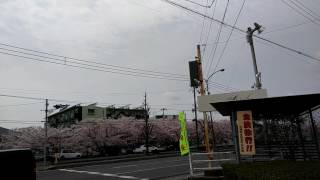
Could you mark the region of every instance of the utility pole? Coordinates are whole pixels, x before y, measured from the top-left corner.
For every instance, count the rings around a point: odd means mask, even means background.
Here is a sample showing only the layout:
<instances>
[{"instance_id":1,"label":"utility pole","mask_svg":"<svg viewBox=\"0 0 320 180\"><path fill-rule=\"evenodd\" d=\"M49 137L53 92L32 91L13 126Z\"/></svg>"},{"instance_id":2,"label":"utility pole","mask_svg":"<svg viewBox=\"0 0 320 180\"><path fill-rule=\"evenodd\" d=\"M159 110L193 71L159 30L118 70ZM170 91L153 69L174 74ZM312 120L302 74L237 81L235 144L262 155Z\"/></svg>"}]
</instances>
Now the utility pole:
<instances>
[{"instance_id":1,"label":"utility pole","mask_svg":"<svg viewBox=\"0 0 320 180\"><path fill-rule=\"evenodd\" d=\"M165 108L160 109L162 110L162 115L164 121L164 111L168 109Z\"/></svg>"},{"instance_id":2,"label":"utility pole","mask_svg":"<svg viewBox=\"0 0 320 180\"><path fill-rule=\"evenodd\" d=\"M147 105L147 94L145 91L144 102L144 108L147 114L146 113L145 120L145 141L146 151L146 155L150 154L149 153L149 129L148 118L149 114L148 112L149 112L147 108L148 108Z\"/></svg>"},{"instance_id":3,"label":"utility pole","mask_svg":"<svg viewBox=\"0 0 320 180\"><path fill-rule=\"evenodd\" d=\"M194 109L195 117L196 131L197 148L199 151L199 140L198 125L197 111L196 96L196 87L193 87L194 101Z\"/></svg>"},{"instance_id":4,"label":"utility pole","mask_svg":"<svg viewBox=\"0 0 320 180\"><path fill-rule=\"evenodd\" d=\"M46 163L47 151L47 139L48 141L47 136L47 131L48 115L48 105L49 107L48 99L46 99L45 106L45 121L44 125L45 131L45 135L44 150L44 166L46 166L47 162Z\"/></svg>"},{"instance_id":5,"label":"utility pole","mask_svg":"<svg viewBox=\"0 0 320 180\"><path fill-rule=\"evenodd\" d=\"M247 34L247 40L250 45L252 57L254 70L255 76L255 81L254 87L257 89L261 89L262 85L261 80L261 74L258 70L257 66L256 59L255 51L253 41L253 33L256 31L258 31L259 35L263 30L262 31L262 26L257 23L254 23L255 28L253 29L250 27L248 27Z\"/></svg>"},{"instance_id":6,"label":"utility pole","mask_svg":"<svg viewBox=\"0 0 320 180\"><path fill-rule=\"evenodd\" d=\"M197 45L197 53L196 62L197 60L199 64L198 69L200 85L200 92L201 96L205 95L205 90L203 76L202 69L201 56L201 52L200 45ZM208 133L208 123L207 116L206 112L203 112L204 123L205 133L205 140L204 138L206 148L206 152L209 153L211 152L210 147ZM212 158L211 154L208 154L208 158L211 160ZM209 160L209 167L211 167L211 163Z\"/></svg>"}]
</instances>

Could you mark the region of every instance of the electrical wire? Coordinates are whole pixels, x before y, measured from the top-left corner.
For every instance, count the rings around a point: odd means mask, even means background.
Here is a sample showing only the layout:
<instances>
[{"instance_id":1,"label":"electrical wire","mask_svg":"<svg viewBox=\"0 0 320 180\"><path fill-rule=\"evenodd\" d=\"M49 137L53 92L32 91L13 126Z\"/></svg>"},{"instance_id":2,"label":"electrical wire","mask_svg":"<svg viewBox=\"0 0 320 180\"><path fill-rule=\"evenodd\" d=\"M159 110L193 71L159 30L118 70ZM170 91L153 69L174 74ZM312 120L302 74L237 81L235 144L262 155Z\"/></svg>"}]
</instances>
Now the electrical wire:
<instances>
[{"instance_id":1,"label":"electrical wire","mask_svg":"<svg viewBox=\"0 0 320 180\"><path fill-rule=\"evenodd\" d=\"M233 27L232 25L228 24L216 19L205 15L199 12L171 1L169 0L160 0L162 1L176 7L180 8L184 10L200 16L204 16L209 19L217 23L222 24L226 27L230 28L234 28L236 30L245 34L246 34L246 31L238 27ZM286 50L293 52L311 59L318 61L320 61L320 58L316 57L313 56L304 52L294 49L278 43L272 41L262 37L255 35L252 36L255 38L257 38L265 41L269 43L279 47Z\"/></svg>"},{"instance_id":2,"label":"electrical wire","mask_svg":"<svg viewBox=\"0 0 320 180\"><path fill-rule=\"evenodd\" d=\"M19 120L11 119L13 120L4 119L0 119L0 122L3 123L8 122L9 123L14 122L18 123L22 122L29 123L44 123L40 121L31 121Z\"/></svg>"},{"instance_id":3,"label":"electrical wire","mask_svg":"<svg viewBox=\"0 0 320 180\"><path fill-rule=\"evenodd\" d=\"M44 98L34 97L22 96L16 95L0 94L0 98L1 97L18 98L21 99L38 100L43 101L47 100ZM48 98L48 101L55 102L64 102L68 103L85 104L92 104L91 102L81 103L78 101L62 100ZM193 106L191 102L191 104L166 104L158 105L154 104L149 106L159 106L163 107L166 106L170 107L183 106L189 106L187 105ZM126 105L128 104L123 104L107 103L100 103L103 104L120 105Z\"/></svg>"},{"instance_id":4,"label":"electrical wire","mask_svg":"<svg viewBox=\"0 0 320 180\"><path fill-rule=\"evenodd\" d=\"M209 29L206 36L206 40L204 44L205 45L203 51L203 56L204 58L206 54L206 50L208 42L212 29L212 25L213 21L210 21ZM219 0L215 0L215 4L212 12L212 18L214 18L216 8L217 4L217 1ZM205 64L206 64L205 60L204 63Z\"/></svg>"},{"instance_id":5,"label":"electrical wire","mask_svg":"<svg viewBox=\"0 0 320 180\"><path fill-rule=\"evenodd\" d=\"M35 50L30 49L13 45L12 45L5 43L0 43L0 45L9 47L22 50L36 53L43 54L55 57L63 58L62 61L65 62L67 58L68 62L71 60L72 60L80 62L90 63L98 65L108 66L110 67L123 69L128 70L128 69L131 70L137 71L154 73L159 74L164 74L177 76L186 77L187 75L173 73L154 71L148 70L136 68L119 66L118 65L114 65L103 63L92 61L87 60L83 59L76 58L65 56L49 53L41 51Z\"/></svg>"},{"instance_id":6,"label":"electrical wire","mask_svg":"<svg viewBox=\"0 0 320 180\"><path fill-rule=\"evenodd\" d=\"M309 8L304 5L304 4L297 0L288 0L291 2L297 7L298 7L303 11L308 14L315 19L319 20L320 16Z\"/></svg>"},{"instance_id":7,"label":"electrical wire","mask_svg":"<svg viewBox=\"0 0 320 180\"><path fill-rule=\"evenodd\" d=\"M209 85L213 85L217 87L220 87L220 89L225 90L226 89L235 91L239 90L239 89L227 86L228 85L224 85L216 82L209 81L209 83L208 81Z\"/></svg>"},{"instance_id":8,"label":"electrical wire","mask_svg":"<svg viewBox=\"0 0 320 180\"><path fill-rule=\"evenodd\" d=\"M295 7L293 3L293 6L292 3L290 5L289 1L282 0L280 1L282 2L297 13L299 14L310 21L316 25L320 25L320 24L318 24L315 20L311 18L307 15L303 13L304 12L305 12L304 10L296 6ZM303 12L301 12L302 10ZM312 15L311 17L313 17ZM290 1L291 2L293 1Z\"/></svg>"},{"instance_id":9,"label":"electrical wire","mask_svg":"<svg viewBox=\"0 0 320 180\"><path fill-rule=\"evenodd\" d=\"M217 34L215 42L219 42L221 35L222 30L224 21L226 16L227 10L228 10L229 0L227 0L227 2L223 16L222 21L222 22L219 27L218 34ZM207 69L206 71L207 75L206 77L208 77L211 69L212 64L214 60L215 55L217 50L217 46L218 48L217 43L213 48L208 59L208 60L212 60L210 62L210 64ZM212 54L212 59L211 57Z\"/></svg>"},{"instance_id":10,"label":"electrical wire","mask_svg":"<svg viewBox=\"0 0 320 180\"><path fill-rule=\"evenodd\" d=\"M29 103L19 104L15 104L1 105L0 106L1 110L3 108L10 107L23 106L37 104L41 104L39 102L35 102L33 103Z\"/></svg>"},{"instance_id":11,"label":"electrical wire","mask_svg":"<svg viewBox=\"0 0 320 180\"><path fill-rule=\"evenodd\" d=\"M209 82L209 87L215 87L213 88L221 90L221 92L228 91L226 92L231 92L238 91L233 88L229 87L222 87L216 84L210 84Z\"/></svg>"},{"instance_id":12,"label":"electrical wire","mask_svg":"<svg viewBox=\"0 0 320 180\"><path fill-rule=\"evenodd\" d=\"M216 0L212 0L211 4L208 6L208 0L206 5L203 5L199 3L195 2L191 0L183 0L193 4L206 8L211 8L213 4L215 1Z\"/></svg>"},{"instance_id":13,"label":"electrical wire","mask_svg":"<svg viewBox=\"0 0 320 180\"><path fill-rule=\"evenodd\" d=\"M37 61L55 64L67 66L71 66L72 67L85 69L99 71L111 73L115 73L120 74L132 76L136 77L137 76L151 78L180 81L190 81L186 78L182 78L170 76L159 76L152 74L145 73L139 74L135 74L135 73L131 71L133 73L129 73L129 71L123 72L118 72L117 69L112 71L108 70L100 69L100 67L98 66L92 65L85 63L81 63L70 61L67 63L64 62L64 60L59 59L35 54L18 51L0 47L0 49L8 51L13 53L1 52L0 50L0 54L3 54L18 57L35 61ZM55 61L52 61L41 59L36 58L28 57L29 56L33 56L37 57L50 59ZM23 56L15 54L16 53L18 53L28 55L28 56ZM77 66L80 65L82 66Z\"/></svg>"},{"instance_id":14,"label":"electrical wire","mask_svg":"<svg viewBox=\"0 0 320 180\"><path fill-rule=\"evenodd\" d=\"M236 18L235 23L234 21L233 27L230 32L228 36L227 40L224 46L220 55L214 68L213 72L216 71L217 68L223 56L228 45L230 39L234 30L234 26L235 27L237 23L241 13L245 4L246 0L243 0L242 6L241 7Z\"/></svg>"},{"instance_id":15,"label":"electrical wire","mask_svg":"<svg viewBox=\"0 0 320 180\"><path fill-rule=\"evenodd\" d=\"M171 75L167 75L163 74L163 75L151 73L145 73L141 72L141 73L133 71L128 70L124 70L113 68L102 68L101 66L93 65L86 63L81 63L73 61L68 61L68 64L72 63L74 64L87 66L96 68L100 68L110 70L115 73L119 71L120 72L128 73L133 74L152 76L159 76L177 78L183 78L181 77L175 77ZM66 64L65 60L55 58L44 56L39 55L35 54L18 51L5 48L0 48L2 50L3 50L16 53L32 56L48 59L49 59L64 63L63 64L63 65L67 65L67 62Z\"/></svg>"},{"instance_id":16,"label":"electrical wire","mask_svg":"<svg viewBox=\"0 0 320 180\"><path fill-rule=\"evenodd\" d=\"M109 70L99 69L99 67L95 68L91 68L96 66L91 65L85 66L81 66L70 64L66 64L62 62L60 63L55 61L51 61L47 60L34 58L20 55L10 53L2 52L0 50L0 54L4 54L6 55L18 57L30 60L36 61L49 63L54 64L67 66L77 68L91 70L97 71L123 75L135 77L143 77L148 78L161 79L179 81L189 81L186 77L185 79L173 77L171 78L164 76L147 75L135 74L122 72ZM74 63L77 64L85 65L87 64L79 63Z\"/></svg>"},{"instance_id":17,"label":"electrical wire","mask_svg":"<svg viewBox=\"0 0 320 180\"><path fill-rule=\"evenodd\" d=\"M205 20L206 20L204 16L203 18L201 30L199 42L199 44L202 44L202 38L205 24ZM207 9L205 9L205 15L207 15ZM207 0L207 4L206 5L208 4L208 0Z\"/></svg>"}]
</instances>

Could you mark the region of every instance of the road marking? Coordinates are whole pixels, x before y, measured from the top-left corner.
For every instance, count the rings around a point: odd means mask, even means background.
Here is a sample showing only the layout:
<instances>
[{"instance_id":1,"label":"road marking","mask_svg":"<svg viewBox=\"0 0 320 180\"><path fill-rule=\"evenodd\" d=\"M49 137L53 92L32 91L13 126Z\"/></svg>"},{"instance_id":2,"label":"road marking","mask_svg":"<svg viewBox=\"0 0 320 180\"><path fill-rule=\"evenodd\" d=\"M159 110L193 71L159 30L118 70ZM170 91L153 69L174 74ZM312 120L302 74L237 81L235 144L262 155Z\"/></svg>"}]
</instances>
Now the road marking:
<instances>
[{"instance_id":1,"label":"road marking","mask_svg":"<svg viewBox=\"0 0 320 180\"><path fill-rule=\"evenodd\" d=\"M190 164L177 164L179 165L166 166L154 168L144 169L134 171L122 172L117 174L125 174L134 173L138 172L149 171L157 169L170 168L172 167L185 166Z\"/></svg>"},{"instance_id":2,"label":"road marking","mask_svg":"<svg viewBox=\"0 0 320 180\"><path fill-rule=\"evenodd\" d=\"M125 165L121 166L111 167L114 169L127 167L139 166L137 165Z\"/></svg>"},{"instance_id":3,"label":"road marking","mask_svg":"<svg viewBox=\"0 0 320 180\"><path fill-rule=\"evenodd\" d=\"M145 178L140 178L131 176L127 176L115 174L104 173L89 171L79 171L71 169L60 169L58 170L67 172L76 173L82 173L94 175L99 175L103 176L114 177L124 179L128 179L143 180L150 180Z\"/></svg>"},{"instance_id":4,"label":"road marking","mask_svg":"<svg viewBox=\"0 0 320 180\"><path fill-rule=\"evenodd\" d=\"M138 179L136 177L130 176L118 176L119 178L130 179Z\"/></svg>"},{"instance_id":5,"label":"road marking","mask_svg":"<svg viewBox=\"0 0 320 180\"><path fill-rule=\"evenodd\" d=\"M174 162L177 162L186 161L184 158L183 160L179 160L163 161L159 162L145 163L134 164L128 165L118 166L112 167L110 168L114 169L129 167L133 167L141 165L147 165L162 164ZM99 165L97 166L101 166L103 165Z\"/></svg>"}]
</instances>

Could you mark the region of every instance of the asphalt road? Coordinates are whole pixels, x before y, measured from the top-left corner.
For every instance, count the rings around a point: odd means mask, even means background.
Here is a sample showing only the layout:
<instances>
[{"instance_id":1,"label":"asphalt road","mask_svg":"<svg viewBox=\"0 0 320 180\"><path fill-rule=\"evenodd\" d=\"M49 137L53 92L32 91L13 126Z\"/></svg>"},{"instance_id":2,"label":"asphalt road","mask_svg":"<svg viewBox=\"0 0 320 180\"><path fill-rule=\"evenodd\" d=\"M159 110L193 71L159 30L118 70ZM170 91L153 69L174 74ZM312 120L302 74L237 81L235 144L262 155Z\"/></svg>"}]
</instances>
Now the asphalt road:
<instances>
[{"instance_id":1,"label":"asphalt road","mask_svg":"<svg viewBox=\"0 0 320 180\"><path fill-rule=\"evenodd\" d=\"M107 180L115 180L138 179L144 180L151 179L181 179L181 177L187 177L189 173L189 169L188 156L184 157L173 157L154 159L136 161L113 163L78 167L61 169L54 170L42 171L38 172L37 179L40 180Z\"/></svg>"}]
</instances>

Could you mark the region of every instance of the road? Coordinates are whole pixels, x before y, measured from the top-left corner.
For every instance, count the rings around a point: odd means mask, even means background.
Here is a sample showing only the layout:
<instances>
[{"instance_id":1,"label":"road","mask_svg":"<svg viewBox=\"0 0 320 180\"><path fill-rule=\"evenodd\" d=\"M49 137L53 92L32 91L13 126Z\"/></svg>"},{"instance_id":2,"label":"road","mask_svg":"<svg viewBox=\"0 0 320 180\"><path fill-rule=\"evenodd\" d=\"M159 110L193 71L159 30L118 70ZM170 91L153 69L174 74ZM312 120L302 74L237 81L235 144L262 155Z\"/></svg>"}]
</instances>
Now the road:
<instances>
[{"instance_id":1,"label":"road","mask_svg":"<svg viewBox=\"0 0 320 180\"><path fill-rule=\"evenodd\" d=\"M113 163L78 167L61 169L45 171L38 172L37 180L107 180L115 180L138 179L142 180L153 179L174 179L177 177L188 176L189 172L189 168L188 157L173 157L154 159L136 161Z\"/></svg>"}]
</instances>

